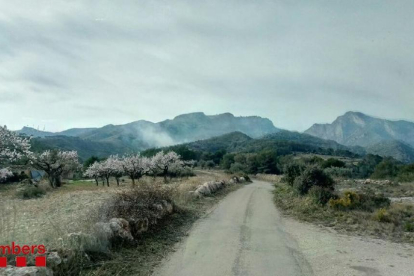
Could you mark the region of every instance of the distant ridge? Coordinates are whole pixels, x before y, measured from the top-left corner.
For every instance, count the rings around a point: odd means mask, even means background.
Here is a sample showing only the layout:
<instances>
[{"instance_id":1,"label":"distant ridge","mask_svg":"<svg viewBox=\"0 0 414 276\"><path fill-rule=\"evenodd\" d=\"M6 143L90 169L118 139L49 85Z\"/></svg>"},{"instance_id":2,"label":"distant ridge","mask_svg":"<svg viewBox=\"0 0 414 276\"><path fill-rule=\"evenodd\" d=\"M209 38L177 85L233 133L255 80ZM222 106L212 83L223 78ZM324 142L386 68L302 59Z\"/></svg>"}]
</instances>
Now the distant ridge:
<instances>
[{"instance_id":1,"label":"distant ridge","mask_svg":"<svg viewBox=\"0 0 414 276\"><path fill-rule=\"evenodd\" d=\"M111 145L116 148L128 149L132 151L141 151L150 148L167 146L201 140L233 132L240 132L254 138L278 132L281 129L276 128L269 119L256 116L237 117L230 113L226 113L215 115L205 115L202 111L193 113L178 115L173 119L164 121L157 123L141 120L122 125L114 125L110 124L100 128L76 128L57 133L45 132L26 127L19 131L20 133L39 138L44 138L56 136L71 136L96 143L104 143L107 145ZM73 144L75 140L71 140L59 138L59 146L64 147L64 142ZM44 145L53 139L44 139L42 142ZM94 148L101 148L95 144Z\"/></svg>"},{"instance_id":2,"label":"distant ridge","mask_svg":"<svg viewBox=\"0 0 414 276\"><path fill-rule=\"evenodd\" d=\"M394 121L372 117L360 112L348 112L343 115L338 117L332 124L315 124L304 132L323 139L333 140L341 144L348 146L361 146L366 148L368 152L374 152L381 155L395 157L399 160L405 162L409 160L414 160L414 123L402 120Z\"/></svg>"}]
</instances>

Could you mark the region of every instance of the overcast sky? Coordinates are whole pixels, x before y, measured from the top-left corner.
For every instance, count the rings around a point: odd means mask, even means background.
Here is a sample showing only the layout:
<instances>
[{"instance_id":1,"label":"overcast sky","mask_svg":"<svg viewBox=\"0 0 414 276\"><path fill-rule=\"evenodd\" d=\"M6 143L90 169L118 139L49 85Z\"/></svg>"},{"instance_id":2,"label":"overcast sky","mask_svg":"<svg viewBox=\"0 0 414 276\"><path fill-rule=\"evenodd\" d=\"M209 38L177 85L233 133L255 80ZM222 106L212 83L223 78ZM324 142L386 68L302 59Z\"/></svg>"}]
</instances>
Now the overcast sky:
<instances>
[{"instance_id":1,"label":"overcast sky","mask_svg":"<svg viewBox=\"0 0 414 276\"><path fill-rule=\"evenodd\" d=\"M277 127L302 131L316 123L330 122L346 111L353 110L384 118L414 120L414 1L333 1L193 1L64 1L50 0L14 1L0 0L0 122L15 130L27 125L53 131L76 127L102 126L106 124L120 124L143 119L157 122L184 113L200 111L210 114L230 112L238 116L257 115L271 119Z\"/></svg>"}]
</instances>

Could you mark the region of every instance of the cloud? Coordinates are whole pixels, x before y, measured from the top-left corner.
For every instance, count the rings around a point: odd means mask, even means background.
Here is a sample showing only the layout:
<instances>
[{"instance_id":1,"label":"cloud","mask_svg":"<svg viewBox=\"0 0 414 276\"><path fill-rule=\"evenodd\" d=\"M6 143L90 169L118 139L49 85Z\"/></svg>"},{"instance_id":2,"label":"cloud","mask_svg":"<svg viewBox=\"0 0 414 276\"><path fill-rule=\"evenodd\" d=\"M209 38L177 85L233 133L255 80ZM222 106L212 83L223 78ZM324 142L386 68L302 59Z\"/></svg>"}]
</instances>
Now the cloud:
<instances>
[{"instance_id":1,"label":"cloud","mask_svg":"<svg viewBox=\"0 0 414 276\"><path fill-rule=\"evenodd\" d=\"M56 131L72 127L100 126L111 123L119 124L142 119L158 121L188 112L202 111L208 114L231 112L237 115L257 115L270 118L278 127L302 131L315 122L328 122L347 110L357 110L381 117L402 118L414 121L414 96L413 89L414 57L412 53L414 20L410 13L414 4L410 1L387 2L383 1L211 1L121 1L52 1L40 0L35 2L13 1L3 4L0 13L0 63L0 120L15 129L25 125L47 120L45 129Z\"/></svg>"}]
</instances>

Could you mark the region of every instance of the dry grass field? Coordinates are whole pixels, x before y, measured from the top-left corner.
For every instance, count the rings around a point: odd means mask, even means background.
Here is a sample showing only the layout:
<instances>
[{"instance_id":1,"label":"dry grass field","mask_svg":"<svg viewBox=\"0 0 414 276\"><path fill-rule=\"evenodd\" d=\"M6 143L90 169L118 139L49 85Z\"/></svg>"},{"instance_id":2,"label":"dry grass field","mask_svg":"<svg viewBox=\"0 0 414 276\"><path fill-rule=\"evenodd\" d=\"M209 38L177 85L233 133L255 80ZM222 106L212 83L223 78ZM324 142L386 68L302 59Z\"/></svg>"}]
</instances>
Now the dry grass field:
<instances>
[{"instance_id":1,"label":"dry grass field","mask_svg":"<svg viewBox=\"0 0 414 276\"><path fill-rule=\"evenodd\" d=\"M47 190L46 195L40 198L24 200L17 197L18 190L22 188L21 185L4 185L0 191L0 244L7 244L13 241L22 244L43 244L53 248L60 246L59 239L70 233L79 232L88 232L93 225L100 220L105 206L115 194L131 187L131 181L126 177L118 188L114 179L110 184L110 188L102 185L96 186L95 182L87 181L70 181L60 189L54 190L49 189L47 182L41 183L40 188ZM168 185L174 189L175 202L179 205L187 205L191 200L189 193L202 183L224 177L219 174L212 174L200 173L196 176L182 179L173 179ZM161 178L144 177L137 186L143 183L164 183Z\"/></svg>"},{"instance_id":2,"label":"dry grass field","mask_svg":"<svg viewBox=\"0 0 414 276\"><path fill-rule=\"evenodd\" d=\"M39 185L41 189L46 191L45 195L39 198L31 199L21 199L18 192L24 188L21 184L3 185L0 189L0 244L9 244L14 241L18 244L44 244L49 249L62 249L66 246L65 239L70 233L91 233L95 224L106 219L107 210L118 193L122 193L131 189L132 184L130 180L125 177L118 188L115 181L110 182L110 187L104 186L100 182L98 187L93 181L69 181L59 189L49 189L46 182ZM185 178L172 179L166 184L162 178L143 177L136 186L139 190L140 185L153 184L167 185L171 190L174 203L178 209L182 210L161 222L155 228L143 234L136 248L125 248L112 252L110 257L106 256L99 260L95 260L93 265L81 271L81 275L112 275L116 271L122 271L139 275L147 275L152 269L167 253L179 239L185 235L192 223L230 191L237 189L237 185L229 186L220 191L216 195L196 201L189 191L194 191L199 185L212 180L227 179L231 177L221 172L209 172L197 171L196 176ZM129 263L126 269L124 263ZM78 270L75 275L80 275Z\"/></svg>"}]
</instances>

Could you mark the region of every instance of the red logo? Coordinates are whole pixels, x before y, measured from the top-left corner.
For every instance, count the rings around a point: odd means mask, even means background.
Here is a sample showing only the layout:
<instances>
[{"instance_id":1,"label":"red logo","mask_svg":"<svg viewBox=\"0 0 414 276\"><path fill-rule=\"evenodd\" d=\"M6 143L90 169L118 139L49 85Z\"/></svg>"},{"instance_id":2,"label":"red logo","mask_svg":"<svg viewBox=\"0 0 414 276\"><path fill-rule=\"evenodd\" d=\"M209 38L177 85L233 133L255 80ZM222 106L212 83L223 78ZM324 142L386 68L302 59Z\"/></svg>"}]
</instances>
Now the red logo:
<instances>
[{"instance_id":1,"label":"red logo","mask_svg":"<svg viewBox=\"0 0 414 276\"><path fill-rule=\"evenodd\" d=\"M18 255L15 260L16 262L16 267L27 267L27 255L42 255L46 254L46 247L43 245L25 245L21 246L12 241L12 245L0 245L0 268L7 267L7 255ZM38 267L46 267L46 256L35 256L35 265Z\"/></svg>"}]
</instances>

